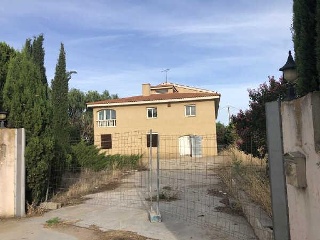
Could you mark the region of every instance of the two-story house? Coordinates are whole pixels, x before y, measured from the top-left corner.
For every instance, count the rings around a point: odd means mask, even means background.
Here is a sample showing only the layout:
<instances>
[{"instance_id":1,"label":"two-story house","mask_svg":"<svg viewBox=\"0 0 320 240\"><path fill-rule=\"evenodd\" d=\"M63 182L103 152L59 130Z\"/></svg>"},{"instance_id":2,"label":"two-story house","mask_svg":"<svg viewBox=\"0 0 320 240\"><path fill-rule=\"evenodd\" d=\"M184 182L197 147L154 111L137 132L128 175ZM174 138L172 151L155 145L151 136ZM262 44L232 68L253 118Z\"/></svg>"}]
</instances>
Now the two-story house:
<instances>
[{"instance_id":1,"label":"two-story house","mask_svg":"<svg viewBox=\"0 0 320 240\"><path fill-rule=\"evenodd\" d=\"M216 128L216 120L220 99L220 94L216 92L182 85L171 83L163 83L153 87L149 84L142 84L142 95L116 99L111 99L95 102L87 103L88 107L93 108L94 137L94 144L98 147L104 150L107 154L126 153L136 153L137 148L142 153L146 153L150 144L150 128L153 132L152 140L152 146L156 146L157 142L157 136L161 140L163 136L170 136L171 146L168 150L171 154L181 155L200 156L217 155ZM142 133L141 138L133 137L129 137L129 133L138 132ZM129 139L123 143L126 133Z\"/></svg>"}]
</instances>

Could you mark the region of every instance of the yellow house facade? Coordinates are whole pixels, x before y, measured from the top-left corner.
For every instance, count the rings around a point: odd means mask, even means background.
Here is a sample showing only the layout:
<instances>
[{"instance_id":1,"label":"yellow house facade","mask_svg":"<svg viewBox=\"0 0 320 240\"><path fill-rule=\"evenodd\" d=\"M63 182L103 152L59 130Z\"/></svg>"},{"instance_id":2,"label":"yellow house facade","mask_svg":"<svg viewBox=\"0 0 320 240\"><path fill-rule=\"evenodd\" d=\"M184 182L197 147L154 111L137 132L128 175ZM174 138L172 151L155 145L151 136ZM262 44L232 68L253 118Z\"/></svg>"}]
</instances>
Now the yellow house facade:
<instances>
[{"instance_id":1,"label":"yellow house facade","mask_svg":"<svg viewBox=\"0 0 320 240\"><path fill-rule=\"evenodd\" d=\"M154 147L158 145L162 152L170 153L173 156L205 156L217 154L216 130L216 119L221 95L216 92L182 85L171 83L163 83L153 87L149 84L142 84L142 95L124 98L106 100L88 103L87 106L93 109L94 137L94 144L108 154L144 154L148 152L148 148L150 144ZM152 130L152 136L150 139L150 130Z\"/></svg>"}]
</instances>

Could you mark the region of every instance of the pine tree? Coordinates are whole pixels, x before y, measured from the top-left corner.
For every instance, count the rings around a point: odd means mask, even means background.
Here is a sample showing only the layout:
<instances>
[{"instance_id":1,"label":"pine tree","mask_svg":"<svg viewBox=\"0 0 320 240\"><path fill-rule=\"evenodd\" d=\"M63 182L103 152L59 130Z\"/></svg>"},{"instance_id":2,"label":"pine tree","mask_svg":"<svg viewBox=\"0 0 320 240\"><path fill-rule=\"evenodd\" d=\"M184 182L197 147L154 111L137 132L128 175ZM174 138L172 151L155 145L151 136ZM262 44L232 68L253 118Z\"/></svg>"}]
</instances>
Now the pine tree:
<instances>
[{"instance_id":1,"label":"pine tree","mask_svg":"<svg viewBox=\"0 0 320 240\"><path fill-rule=\"evenodd\" d=\"M317 34L316 29L316 0L293 0L293 37L295 53L295 59L299 76L297 83L297 91L298 95L302 96L308 93L319 89L319 75L317 70L316 45Z\"/></svg>"},{"instance_id":2,"label":"pine tree","mask_svg":"<svg viewBox=\"0 0 320 240\"><path fill-rule=\"evenodd\" d=\"M50 133L49 122L49 103L46 96L46 88L42 83L41 78L41 74L38 67L34 63L26 47L21 52L17 53L15 57L11 58L8 69L8 72L3 92L4 104L5 109L9 112L8 117L8 123L9 127L18 128L25 128L26 134L26 150L25 154L26 162L26 173L27 201L37 203L44 199L48 184L49 176L49 169L53 154L53 140Z\"/></svg>"}]
</instances>

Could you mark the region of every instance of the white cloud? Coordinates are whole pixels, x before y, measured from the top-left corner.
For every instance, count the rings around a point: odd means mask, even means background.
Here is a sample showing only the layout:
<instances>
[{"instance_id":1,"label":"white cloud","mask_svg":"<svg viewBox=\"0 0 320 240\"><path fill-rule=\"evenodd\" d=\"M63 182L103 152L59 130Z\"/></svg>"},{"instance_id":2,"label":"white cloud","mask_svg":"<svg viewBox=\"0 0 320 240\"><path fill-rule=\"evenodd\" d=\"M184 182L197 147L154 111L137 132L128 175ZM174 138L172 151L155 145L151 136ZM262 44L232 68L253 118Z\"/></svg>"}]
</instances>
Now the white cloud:
<instances>
[{"instance_id":1,"label":"white cloud","mask_svg":"<svg viewBox=\"0 0 320 240\"><path fill-rule=\"evenodd\" d=\"M222 94L221 109L228 105L238 108L246 108L248 101L247 88L255 88L266 79L269 74L279 76L278 70L285 62L288 50L292 48L290 28L292 17L291 9L292 3L286 0L271 0L267 3L261 0L223 1L171 0L154 1L106 0L67 0L48 0L16 1L2 0L0 8L1 41L5 41L20 49L26 38L42 32L45 34L46 63L48 79L52 79L59 52L60 41L65 43L68 69L77 70L78 74L73 76L69 85L86 91L107 89L112 93L117 93L122 97L141 94L141 83L148 82L155 84L164 81L164 74L160 71L165 68L171 69L168 75L169 81L216 90ZM225 110L221 110L218 117L225 119Z\"/></svg>"}]
</instances>

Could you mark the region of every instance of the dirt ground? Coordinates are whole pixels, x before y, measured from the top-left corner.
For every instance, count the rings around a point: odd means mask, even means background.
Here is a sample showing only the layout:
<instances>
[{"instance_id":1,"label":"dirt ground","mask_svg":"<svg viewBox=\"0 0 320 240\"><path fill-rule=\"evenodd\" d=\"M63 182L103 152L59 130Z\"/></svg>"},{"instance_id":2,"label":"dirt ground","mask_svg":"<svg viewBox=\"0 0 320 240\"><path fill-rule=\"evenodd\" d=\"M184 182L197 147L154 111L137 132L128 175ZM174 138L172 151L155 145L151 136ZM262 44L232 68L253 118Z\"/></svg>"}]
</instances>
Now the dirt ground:
<instances>
[{"instance_id":1,"label":"dirt ground","mask_svg":"<svg viewBox=\"0 0 320 240\"><path fill-rule=\"evenodd\" d=\"M129 231L113 230L104 232L95 226L90 226L89 228L85 228L77 226L70 224L61 223L50 227L51 229L74 236L80 240L89 240L87 239L94 240L156 240L154 239L148 238Z\"/></svg>"}]
</instances>

